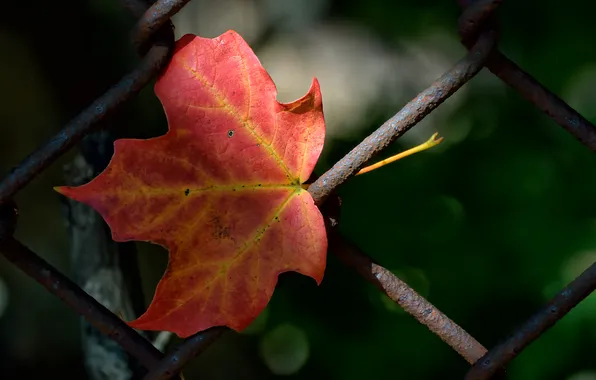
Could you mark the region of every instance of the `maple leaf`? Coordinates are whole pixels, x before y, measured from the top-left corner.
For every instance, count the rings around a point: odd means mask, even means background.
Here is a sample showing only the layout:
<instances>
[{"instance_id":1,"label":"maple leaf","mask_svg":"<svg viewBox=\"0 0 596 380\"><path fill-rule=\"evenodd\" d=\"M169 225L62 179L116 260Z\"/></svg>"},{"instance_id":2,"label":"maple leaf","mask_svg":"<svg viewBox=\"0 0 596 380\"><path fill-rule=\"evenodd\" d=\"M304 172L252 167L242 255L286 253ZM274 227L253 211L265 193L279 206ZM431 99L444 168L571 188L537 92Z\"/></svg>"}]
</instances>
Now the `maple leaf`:
<instances>
[{"instance_id":1,"label":"maple leaf","mask_svg":"<svg viewBox=\"0 0 596 380\"><path fill-rule=\"evenodd\" d=\"M178 40L171 63L156 82L155 93L163 104L170 128L165 135L147 140L121 139L116 141L114 154L107 168L91 182L78 187L60 187L55 189L66 196L89 205L99 212L111 228L113 239L117 241L148 241L162 245L170 250L168 266L156 289L154 298L147 311L128 325L138 329L171 331L183 338L213 326L226 325L238 331L244 329L265 307L271 298L279 273L293 270L322 282L326 261L327 242L323 218L310 195L302 186L311 173L323 147L325 128L319 84L315 78L307 95L291 103L278 103L274 83L246 42L233 30L213 39L187 35Z\"/></svg>"}]
</instances>

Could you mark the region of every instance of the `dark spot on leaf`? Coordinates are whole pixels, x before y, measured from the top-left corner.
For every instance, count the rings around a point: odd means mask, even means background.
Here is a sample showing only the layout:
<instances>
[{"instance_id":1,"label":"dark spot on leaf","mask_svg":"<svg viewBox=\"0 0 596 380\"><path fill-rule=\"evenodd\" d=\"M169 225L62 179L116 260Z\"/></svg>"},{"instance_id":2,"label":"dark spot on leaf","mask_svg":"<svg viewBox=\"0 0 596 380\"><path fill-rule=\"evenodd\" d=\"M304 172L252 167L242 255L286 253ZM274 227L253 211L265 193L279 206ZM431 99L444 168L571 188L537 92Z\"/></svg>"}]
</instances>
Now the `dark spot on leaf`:
<instances>
[{"instance_id":1,"label":"dark spot on leaf","mask_svg":"<svg viewBox=\"0 0 596 380\"><path fill-rule=\"evenodd\" d=\"M260 187L263 185L261 184L256 185L259 187Z\"/></svg>"},{"instance_id":2,"label":"dark spot on leaf","mask_svg":"<svg viewBox=\"0 0 596 380\"><path fill-rule=\"evenodd\" d=\"M230 130L228 130L228 137L230 138L234 136L234 130L232 129Z\"/></svg>"},{"instance_id":3,"label":"dark spot on leaf","mask_svg":"<svg viewBox=\"0 0 596 380\"><path fill-rule=\"evenodd\" d=\"M261 147L259 146L262 144L258 143L256 145L257 147Z\"/></svg>"},{"instance_id":4,"label":"dark spot on leaf","mask_svg":"<svg viewBox=\"0 0 596 380\"><path fill-rule=\"evenodd\" d=\"M186 195L184 196L188 196L190 192L190 189L186 189L184 193Z\"/></svg>"},{"instance_id":5,"label":"dark spot on leaf","mask_svg":"<svg viewBox=\"0 0 596 380\"><path fill-rule=\"evenodd\" d=\"M219 217L215 217L209 221L209 224L212 229L212 237L215 239L229 239L234 240L234 239L231 235L230 227L223 225Z\"/></svg>"}]
</instances>

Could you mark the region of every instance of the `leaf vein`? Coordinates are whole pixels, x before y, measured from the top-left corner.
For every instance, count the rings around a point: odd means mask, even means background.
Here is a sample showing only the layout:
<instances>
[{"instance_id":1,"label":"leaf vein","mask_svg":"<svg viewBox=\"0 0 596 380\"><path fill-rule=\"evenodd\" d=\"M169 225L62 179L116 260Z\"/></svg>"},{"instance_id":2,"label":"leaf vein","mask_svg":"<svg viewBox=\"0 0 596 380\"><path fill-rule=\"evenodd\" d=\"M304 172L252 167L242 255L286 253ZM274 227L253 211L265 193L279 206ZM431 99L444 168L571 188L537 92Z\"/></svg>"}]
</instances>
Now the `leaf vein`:
<instances>
[{"instance_id":1,"label":"leaf vein","mask_svg":"<svg viewBox=\"0 0 596 380\"><path fill-rule=\"evenodd\" d=\"M193 289L189 296L179 302L178 307L170 309L163 317L164 317L172 313L177 309L182 307L211 285L223 275L227 273L227 269L257 243L274 221L285 208L292 198L298 193L303 190L300 188L296 188L274 211L273 215L269 219L269 221L261 231L257 230L253 238L248 240L247 242L231 260L226 264L222 265L222 268L203 286L197 289ZM199 263L184 269L184 273L189 272L203 265L203 263ZM224 290L224 298L221 304L224 305L225 303L226 292ZM225 280L227 282L227 276Z\"/></svg>"},{"instance_id":2,"label":"leaf vein","mask_svg":"<svg viewBox=\"0 0 596 380\"><path fill-rule=\"evenodd\" d=\"M236 119L238 123L245 127L263 148L264 147L273 158L280 168L284 171L290 182L293 182L294 177L285 163L273 147L269 144L256 132L256 128L253 121L243 119L235 109L230 105L225 96L215 89L213 83L210 87L207 80L202 75L192 68L181 61L181 65L194 76L197 80L201 82L204 86L229 114ZM188 105L191 107L198 107L195 105Z\"/></svg>"}]
</instances>

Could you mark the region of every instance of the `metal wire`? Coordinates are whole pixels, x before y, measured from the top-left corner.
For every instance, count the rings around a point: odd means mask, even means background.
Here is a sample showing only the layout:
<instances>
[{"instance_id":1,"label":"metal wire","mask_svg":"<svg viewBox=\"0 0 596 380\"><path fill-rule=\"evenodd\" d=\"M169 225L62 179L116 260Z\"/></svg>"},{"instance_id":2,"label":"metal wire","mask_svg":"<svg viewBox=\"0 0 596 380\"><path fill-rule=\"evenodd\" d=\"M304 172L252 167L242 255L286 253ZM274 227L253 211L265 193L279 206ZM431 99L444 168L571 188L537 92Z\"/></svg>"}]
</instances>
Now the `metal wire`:
<instances>
[{"instance_id":1,"label":"metal wire","mask_svg":"<svg viewBox=\"0 0 596 380\"><path fill-rule=\"evenodd\" d=\"M160 351L155 348L152 344L131 328L127 324L85 292L71 280L19 242L9 238L2 242L0 246L0 253L22 271L39 283L82 316L101 332L111 338L119 344L142 364L149 368L164 356Z\"/></svg>"},{"instance_id":2,"label":"metal wire","mask_svg":"<svg viewBox=\"0 0 596 380\"><path fill-rule=\"evenodd\" d=\"M309 191L328 219L330 248L345 264L352 267L452 347L470 363L476 363L467 374L467 379L485 379L491 377L596 288L596 263L588 269L502 344L488 351L462 328L456 324L389 271L376 263L334 231L338 216L333 212L326 201L333 192L370 160L415 125L481 70L484 66L544 112L591 150L596 151L596 127L494 48L498 32L494 14L502 0L458 0L463 9L458 25L463 44L470 49L469 54L438 80L414 99L319 178L311 184ZM53 267L12 237L16 221L16 207L11 200L15 194L88 133L101 126L102 120L135 96L168 62L173 46L173 34L170 18L190 0L159 0L149 7L142 0L122 0L123 5L139 19L132 33L132 44L143 57L139 66L84 110L49 141L22 161L0 184L0 252L10 261L82 315L93 325L116 341L150 371L145 379L167 379L177 375L186 363L208 347L227 329L218 327L197 334L187 339L165 357L148 342Z\"/></svg>"},{"instance_id":3,"label":"metal wire","mask_svg":"<svg viewBox=\"0 0 596 380\"><path fill-rule=\"evenodd\" d=\"M170 41L163 40L156 43L149 51L139 66L132 72L123 77L121 81L101 96L82 112L46 143L25 159L17 166L9 174L0 184L0 204L7 202L21 189L26 185L42 171L46 169L59 157L71 148L85 136L99 126L100 122L104 120L106 116L119 108L125 103L130 100L154 77L167 62L170 50Z\"/></svg>"},{"instance_id":4,"label":"metal wire","mask_svg":"<svg viewBox=\"0 0 596 380\"><path fill-rule=\"evenodd\" d=\"M497 50L494 50L484 65L495 75L508 85L517 91L524 97L566 130L590 150L596 151L596 127L561 99L543 86L535 79ZM458 0L464 9L458 23L460 35L465 46L471 48L474 36L488 26L494 26L491 17L502 0ZM490 23L483 25L482 21Z\"/></svg>"},{"instance_id":5,"label":"metal wire","mask_svg":"<svg viewBox=\"0 0 596 380\"><path fill-rule=\"evenodd\" d=\"M340 160L330 169L309 186L308 190L318 206L322 205L329 195L348 179L353 176L375 155L381 152L435 109L480 71L494 46L496 41L493 33L489 32L481 36L467 56L454 65L451 69L425 90L407 104L397 113Z\"/></svg>"},{"instance_id":6,"label":"metal wire","mask_svg":"<svg viewBox=\"0 0 596 380\"><path fill-rule=\"evenodd\" d=\"M432 332L438 336L451 347L467 361L472 365L488 351L480 343L457 324L450 319L437 308L421 296L404 282L398 278L389 270L377 264L370 258L364 254L354 245L349 243L335 231L329 232L329 250L337 256L346 265L353 268L366 280L375 286Z\"/></svg>"},{"instance_id":7,"label":"metal wire","mask_svg":"<svg viewBox=\"0 0 596 380\"><path fill-rule=\"evenodd\" d=\"M144 378L144 380L167 380L178 374L188 362L207 349L213 343L225 332L231 330L221 327L215 327L196 334L186 339L184 343L171 350L163 360L150 372Z\"/></svg>"},{"instance_id":8,"label":"metal wire","mask_svg":"<svg viewBox=\"0 0 596 380\"><path fill-rule=\"evenodd\" d=\"M552 326L596 289L596 263L594 263L566 287L513 334L509 339L493 348L473 365L465 377L466 380L482 380L491 378L498 370L502 368L514 358L526 347Z\"/></svg>"},{"instance_id":9,"label":"metal wire","mask_svg":"<svg viewBox=\"0 0 596 380\"><path fill-rule=\"evenodd\" d=\"M524 97L566 130L584 145L592 151L596 151L596 127L556 95L551 92L543 86L536 80L499 52L495 52L486 63L487 68L509 86L516 90Z\"/></svg>"}]
</instances>

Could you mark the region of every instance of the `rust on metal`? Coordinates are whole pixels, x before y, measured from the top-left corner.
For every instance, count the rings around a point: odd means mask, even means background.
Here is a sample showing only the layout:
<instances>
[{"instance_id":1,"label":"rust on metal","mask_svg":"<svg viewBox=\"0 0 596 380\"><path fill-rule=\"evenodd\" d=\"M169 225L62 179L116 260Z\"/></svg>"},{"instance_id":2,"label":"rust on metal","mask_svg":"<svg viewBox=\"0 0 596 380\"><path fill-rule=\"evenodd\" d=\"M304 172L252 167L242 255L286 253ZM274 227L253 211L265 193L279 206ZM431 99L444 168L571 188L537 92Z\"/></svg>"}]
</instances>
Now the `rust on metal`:
<instances>
[{"instance_id":1,"label":"rust on metal","mask_svg":"<svg viewBox=\"0 0 596 380\"><path fill-rule=\"evenodd\" d=\"M169 23L171 24L170 18L182 9L190 0L163 0L155 3L144 12L140 17L132 31L132 41L138 52L144 54L146 44L150 42L152 37L165 25Z\"/></svg>"},{"instance_id":2,"label":"rust on metal","mask_svg":"<svg viewBox=\"0 0 596 380\"><path fill-rule=\"evenodd\" d=\"M35 176L48 167L59 157L71 148L103 121L107 115L116 110L136 95L161 69L167 63L171 45L164 40L164 44L156 44L150 49L140 65L134 71L127 75L117 84L96 100L70 122L59 132L46 143L26 158L5 177L0 184L0 204L9 200L18 191L30 182Z\"/></svg>"},{"instance_id":3,"label":"rust on metal","mask_svg":"<svg viewBox=\"0 0 596 380\"><path fill-rule=\"evenodd\" d=\"M0 184L0 204L7 202L18 191L31 181L34 177L49 166L60 156L75 145L87 134L97 128L106 117L130 100L159 73L168 61L174 44L174 34L171 28L162 29L154 43L149 49L138 67L130 73L126 75L115 85L97 99L70 122L60 131L47 142L26 158L5 177ZM140 9L139 1L129 1L129 7ZM165 20L169 20L169 15Z\"/></svg>"},{"instance_id":4,"label":"rust on metal","mask_svg":"<svg viewBox=\"0 0 596 380\"><path fill-rule=\"evenodd\" d=\"M388 120L339 161L334 166L315 181L308 189L314 199L316 204L320 206L330 194L348 179L353 176L375 155L381 152L436 108L482 69L485 61L496 43L495 35L491 32L482 35L478 41L467 55L434 83L403 107L398 113Z\"/></svg>"},{"instance_id":5,"label":"rust on metal","mask_svg":"<svg viewBox=\"0 0 596 380\"><path fill-rule=\"evenodd\" d=\"M329 251L337 256L344 264L353 268L366 280L375 286L384 293L418 321L439 337L456 351L467 361L472 364L484 355L487 351L479 342L404 282L399 279L390 271L374 262L354 245L347 242L332 229L329 229Z\"/></svg>"},{"instance_id":6,"label":"rust on metal","mask_svg":"<svg viewBox=\"0 0 596 380\"><path fill-rule=\"evenodd\" d=\"M566 130L584 145L592 151L596 151L596 127L556 95L544 87L535 79L502 54L496 51L486 63L487 68L504 82L517 91L524 97Z\"/></svg>"},{"instance_id":7,"label":"rust on metal","mask_svg":"<svg viewBox=\"0 0 596 380\"><path fill-rule=\"evenodd\" d=\"M596 127L556 95L543 86L539 82L496 49L489 57L485 64L490 71L508 85L517 91L524 97L566 130L590 150L596 151ZM472 49L470 38L476 34L484 26L481 21L486 21L500 4L500 0L457 0L464 10L459 22L459 29L464 45Z\"/></svg>"},{"instance_id":8,"label":"rust on metal","mask_svg":"<svg viewBox=\"0 0 596 380\"><path fill-rule=\"evenodd\" d=\"M148 341L110 311L85 292L76 284L48 263L19 242L9 237L0 243L0 253L27 275L35 280L82 316L101 332L110 337L124 348L128 353L139 361L145 367L149 368L162 358L163 354Z\"/></svg>"},{"instance_id":9,"label":"rust on metal","mask_svg":"<svg viewBox=\"0 0 596 380\"><path fill-rule=\"evenodd\" d=\"M493 376L527 346L594 290L596 283L596 264L592 265L506 341L489 352L470 335L388 270L377 264L353 245L347 242L335 231L339 218L339 200L330 208L325 201L339 186L352 176L375 155L379 153L415 125L481 70L483 65L562 126L592 151L596 151L596 128L568 105L495 49L497 29L494 14L502 0L457 0L464 9L458 23L463 44L469 49L468 55L349 153L309 186L309 191L325 216L329 229L329 247L344 263L354 269L447 343L470 363L475 363L466 377L470 379L483 379ZM177 375L186 363L204 350L228 329L220 327L206 330L187 339L165 357L146 340L53 267L12 237L16 222L16 208L11 199L22 188L88 133L97 128L105 117L135 96L168 63L174 40L170 17L181 9L189 0L162 0L148 4L141 0L120 0L138 20L132 34L133 44L144 57L138 67L84 110L48 142L22 161L0 184L0 253L24 272L82 315L94 326L117 342L149 370L147 379L166 379Z\"/></svg>"},{"instance_id":10,"label":"rust on metal","mask_svg":"<svg viewBox=\"0 0 596 380\"><path fill-rule=\"evenodd\" d=\"M491 378L495 372L504 367L526 347L563 317L573 308L596 289L596 263L593 264L568 285L512 335L509 339L493 348L470 369L465 378L467 380L481 380Z\"/></svg>"},{"instance_id":11,"label":"rust on metal","mask_svg":"<svg viewBox=\"0 0 596 380\"><path fill-rule=\"evenodd\" d=\"M458 21L458 29L463 41L467 42L476 39L479 33L492 29L496 29L496 23L491 18L496 10L502 2L502 0L479 0L464 8L463 12Z\"/></svg>"},{"instance_id":12,"label":"rust on metal","mask_svg":"<svg viewBox=\"0 0 596 380\"><path fill-rule=\"evenodd\" d=\"M225 332L230 330L228 328L220 327L214 327L192 336L188 338L182 343L170 351L165 358L161 360L159 364L152 369L144 378L144 380L166 380L178 375L185 365L191 360L203 352Z\"/></svg>"}]
</instances>

